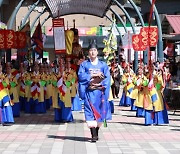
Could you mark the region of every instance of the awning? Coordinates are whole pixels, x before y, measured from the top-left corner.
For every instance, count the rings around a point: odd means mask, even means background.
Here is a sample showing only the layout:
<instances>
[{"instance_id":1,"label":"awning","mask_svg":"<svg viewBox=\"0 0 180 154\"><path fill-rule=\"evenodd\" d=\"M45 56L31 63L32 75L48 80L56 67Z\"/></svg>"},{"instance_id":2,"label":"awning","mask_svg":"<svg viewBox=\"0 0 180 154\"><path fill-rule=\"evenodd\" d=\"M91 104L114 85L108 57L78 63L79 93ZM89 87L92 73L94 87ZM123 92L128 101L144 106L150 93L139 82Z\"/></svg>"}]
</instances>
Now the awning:
<instances>
[{"instance_id":1,"label":"awning","mask_svg":"<svg viewBox=\"0 0 180 154\"><path fill-rule=\"evenodd\" d=\"M175 33L176 34L180 34L180 15L166 15L166 17L169 23L173 29Z\"/></svg>"},{"instance_id":2,"label":"awning","mask_svg":"<svg viewBox=\"0 0 180 154\"><path fill-rule=\"evenodd\" d=\"M163 38L167 40L177 42L175 41L180 41L180 34L174 35L169 35L163 34Z\"/></svg>"},{"instance_id":3,"label":"awning","mask_svg":"<svg viewBox=\"0 0 180 154\"><path fill-rule=\"evenodd\" d=\"M104 17L104 16L108 10L111 4L111 0L45 0L52 14L53 18L55 18L59 16L74 14L85 14L92 15L100 17Z\"/></svg>"}]
</instances>

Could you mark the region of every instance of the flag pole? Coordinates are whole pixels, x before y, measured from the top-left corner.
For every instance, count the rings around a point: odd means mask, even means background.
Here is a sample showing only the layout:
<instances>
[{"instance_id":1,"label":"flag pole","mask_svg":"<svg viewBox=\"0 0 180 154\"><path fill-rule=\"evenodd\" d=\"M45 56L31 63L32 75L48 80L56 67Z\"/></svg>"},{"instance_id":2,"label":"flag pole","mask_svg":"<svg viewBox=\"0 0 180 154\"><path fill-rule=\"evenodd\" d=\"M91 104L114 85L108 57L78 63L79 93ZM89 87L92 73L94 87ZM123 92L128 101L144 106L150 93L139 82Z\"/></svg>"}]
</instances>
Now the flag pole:
<instances>
[{"instance_id":1,"label":"flag pole","mask_svg":"<svg viewBox=\"0 0 180 154\"><path fill-rule=\"evenodd\" d=\"M148 63L150 74L151 77L152 73L152 67L151 69L152 65L151 67L152 63L151 56L150 41L149 42L150 38L150 31L149 33L150 29L151 23L153 11L155 2L156 2L156 0L152 0L152 4L151 5L149 17L148 24L148 45L149 43L148 48L148 54L149 52L148 57Z\"/></svg>"}]
</instances>

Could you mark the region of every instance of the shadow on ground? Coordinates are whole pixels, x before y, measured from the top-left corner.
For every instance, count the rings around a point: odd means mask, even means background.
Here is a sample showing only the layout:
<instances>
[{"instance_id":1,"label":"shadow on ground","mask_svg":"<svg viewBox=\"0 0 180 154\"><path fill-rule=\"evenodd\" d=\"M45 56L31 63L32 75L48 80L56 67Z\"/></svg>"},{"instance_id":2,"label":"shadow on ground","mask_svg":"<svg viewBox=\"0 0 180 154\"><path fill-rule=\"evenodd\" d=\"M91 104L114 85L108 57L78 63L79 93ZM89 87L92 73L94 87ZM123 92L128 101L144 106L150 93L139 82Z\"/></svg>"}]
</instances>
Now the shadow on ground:
<instances>
[{"instance_id":1,"label":"shadow on ground","mask_svg":"<svg viewBox=\"0 0 180 154\"><path fill-rule=\"evenodd\" d=\"M145 126L145 125L141 123L137 123L127 122L116 122L110 121L107 123L117 123L130 125L136 125Z\"/></svg>"},{"instance_id":2,"label":"shadow on ground","mask_svg":"<svg viewBox=\"0 0 180 154\"><path fill-rule=\"evenodd\" d=\"M180 131L180 129L171 129L169 130L176 131Z\"/></svg>"},{"instance_id":3,"label":"shadow on ground","mask_svg":"<svg viewBox=\"0 0 180 154\"><path fill-rule=\"evenodd\" d=\"M131 117L142 118L144 117L136 117L136 115L123 115L121 116Z\"/></svg>"},{"instance_id":4,"label":"shadow on ground","mask_svg":"<svg viewBox=\"0 0 180 154\"><path fill-rule=\"evenodd\" d=\"M168 113L168 115L175 116L180 116L180 114L174 113Z\"/></svg>"},{"instance_id":5,"label":"shadow on ground","mask_svg":"<svg viewBox=\"0 0 180 154\"><path fill-rule=\"evenodd\" d=\"M91 142L91 138L85 137L69 136L61 136L51 135L47 135L48 138L58 139L63 140L70 140L74 141L87 142Z\"/></svg>"},{"instance_id":6,"label":"shadow on ground","mask_svg":"<svg viewBox=\"0 0 180 154\"><path fill-rule=\"evenodd\" d=\"M180 119L176 119L171 118L171 119L168 120L172 121L180 121Z\"/></svg>"}]
</instances>

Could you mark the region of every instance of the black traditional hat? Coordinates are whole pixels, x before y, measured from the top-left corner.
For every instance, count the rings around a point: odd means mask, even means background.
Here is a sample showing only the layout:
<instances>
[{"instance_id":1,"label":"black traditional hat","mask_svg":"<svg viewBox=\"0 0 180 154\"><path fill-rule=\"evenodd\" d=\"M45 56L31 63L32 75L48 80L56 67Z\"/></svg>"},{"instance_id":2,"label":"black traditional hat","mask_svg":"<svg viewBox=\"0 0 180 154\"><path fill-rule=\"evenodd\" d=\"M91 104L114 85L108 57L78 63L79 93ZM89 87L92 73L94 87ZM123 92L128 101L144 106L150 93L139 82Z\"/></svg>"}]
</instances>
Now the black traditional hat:
<instances>
[{"instance_id":1,"label":"black traditional hat","mask_svg":"<svg viewBox=\"0 0 180 154\"><path fill-rule=\"evenodd\" d=\"M98 48L96 42L96 40L91 40L91 41L88 47L89 51L91 48L96 48L97 49Z\"/></svg>"}]
</instances>

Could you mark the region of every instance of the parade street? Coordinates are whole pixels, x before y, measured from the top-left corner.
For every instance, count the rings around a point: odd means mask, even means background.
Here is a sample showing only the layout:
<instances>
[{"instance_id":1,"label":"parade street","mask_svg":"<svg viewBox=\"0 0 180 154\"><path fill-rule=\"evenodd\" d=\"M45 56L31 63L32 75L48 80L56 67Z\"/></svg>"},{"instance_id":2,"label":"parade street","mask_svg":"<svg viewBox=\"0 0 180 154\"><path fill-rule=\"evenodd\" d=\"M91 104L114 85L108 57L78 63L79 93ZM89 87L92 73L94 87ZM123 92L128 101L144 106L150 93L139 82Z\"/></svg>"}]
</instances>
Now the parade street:
<instances>
[{"instance_id":1,"label":"parade street","mask_svg":"<svg viewBox=\"0 0 180 154\"><path fill-rule=\"evenodd\" d=\"M174 115L173 110L168 111L170 121L169 125L148 126L144 126L144 118L137 118L134 111L130 111L130 107L122 107L118 106L120 100L115 100L115 112L113 115L113 120L108 123L108 127L106 128L102 126L100 130L99 140L95 143L91 143L91 136L88 128L86 123L85 123L83 110L82 112L73 112L74 118L74 122L70 123L55 123L52 109L45 114L24 114L22 113L20 118L15 118L15 124L8 126L0 126L0 153L3 154L26 154L48 154L50 153L55 154L61 154L59 153L68 154L106 154L115 153L122 154L120 153L127 154L135 153L138 154L157 154L155 153L164 154L180 154L180 113L178 109Z\"/></svg>"}]
</instances>

